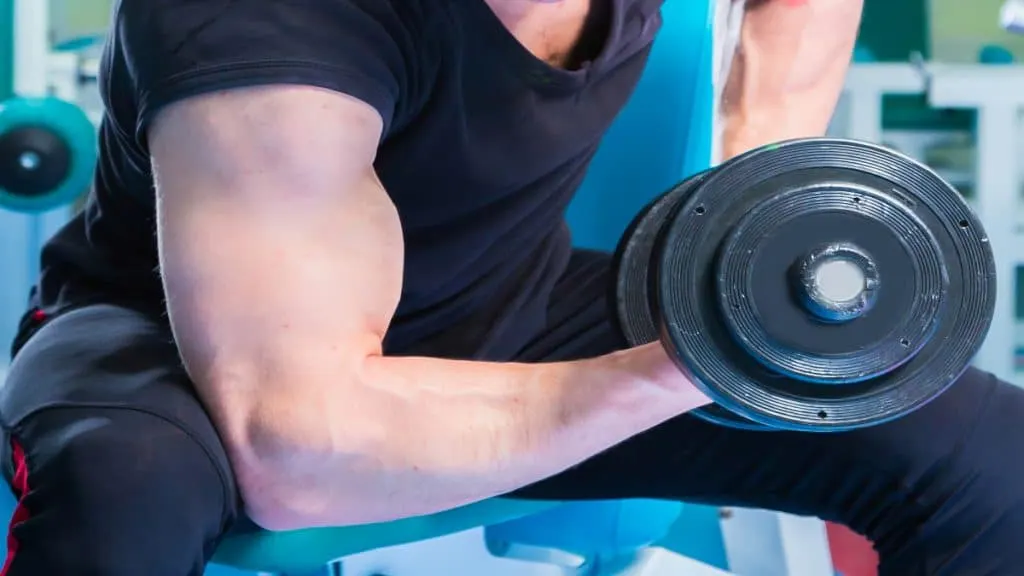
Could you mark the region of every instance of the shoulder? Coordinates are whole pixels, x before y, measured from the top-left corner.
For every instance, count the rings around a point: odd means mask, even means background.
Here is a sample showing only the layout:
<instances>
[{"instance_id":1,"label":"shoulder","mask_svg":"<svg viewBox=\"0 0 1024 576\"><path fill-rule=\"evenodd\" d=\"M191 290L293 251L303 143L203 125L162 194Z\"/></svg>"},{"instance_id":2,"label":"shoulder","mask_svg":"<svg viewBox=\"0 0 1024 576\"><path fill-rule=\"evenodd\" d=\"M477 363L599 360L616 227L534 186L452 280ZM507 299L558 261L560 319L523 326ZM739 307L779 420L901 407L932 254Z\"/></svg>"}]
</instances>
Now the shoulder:
<instances>
[{"instance_id":1,"label":"shoulder","mask_svg":"<svg viewBox=\"0 0 1024 576\"><path fill-rule=\"evenodd\" d=\"M420 71L425 56L423 37L433 31L446 12L442 0L124 0L116 7L113 43L126 65L143 118L170 102L205 92L272 83L305 84L343 92L372 104L388 121Z\"/></svg>"}]
</instances>

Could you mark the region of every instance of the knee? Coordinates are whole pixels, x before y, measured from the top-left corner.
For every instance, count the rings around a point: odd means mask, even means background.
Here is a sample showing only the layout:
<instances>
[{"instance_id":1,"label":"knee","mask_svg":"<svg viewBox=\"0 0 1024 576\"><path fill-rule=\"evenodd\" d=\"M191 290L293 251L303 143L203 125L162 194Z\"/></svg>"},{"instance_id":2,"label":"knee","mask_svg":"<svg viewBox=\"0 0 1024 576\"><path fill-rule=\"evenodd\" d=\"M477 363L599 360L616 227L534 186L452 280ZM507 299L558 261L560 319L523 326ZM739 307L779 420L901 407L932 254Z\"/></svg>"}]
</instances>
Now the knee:
<instances>
[{"instance_id":1,"label":"knee","mask_svg":"<svg viewBox=\"0 0 1024 576\"><path fill-rule=\"evenodd\" d=\"M918 482L920 497L935 496L923 499L941 507L946 512L958 511L953 500L963 498L971 513L964 516L985 515L990 522L1011 512L1018 517L1018 523L1024 527L1024 484L1020 481L1024 474L1024 460L1019 457L1020 443L1024 437L1024 389L1000 381L992 375L971 369L941 401L948 405L946 422L933 419L929 422L932 428L946 426L958 429L954 435L934 434L935 439L947 438L945 445L934 447L947 453L933 465L921 471Z\"/></svg>"},{"instance_id":2,"label":"knee","mask_svg":"<svg viewBox=\"0 0 1024 576\"><path fill-rule=\"evenodd\" d=\"M219 466L209 447L203 446L179 426L155 415L129 409L61 408L42 411L26 419L11 432L11 443L21 455L25 486L14 486L15 490L28 489L21 495L23 504L34 518L50 516L62 526L48 525L47 531L92 527L101 532L120 535L112 545L123 546L138 532L165 534L171 541L203 532L219 532L232 518L234 503L226 470Z\"/></svg>"},{"instance_id":3,"label":"knee","mask_svg":"<svg viewBox=\"0 0 1024 576\"><path fill-rule=\"evenodd\" d=\"M929 561L942 568L941 574L956 574L970 572L969 567L995 562L1010 574L1009 566L1019 566L1024 560L1024 550L1017 543L1024 526L1024 460L1019 457L1020 443L1024 437L1024 390L973 370L968 373L966 382L956 385L951 392L963 406L976 406L969 419L962 420L958 442L945 445L946 455L922 470L908 485L906 497L915 504L900 541L904 543L902 553L894 554L901 547L893 547L889 573L919 573L905 566L894 568L899 561L914 563ZM931 421L932 426L943 427L943 421Z\"/></svg>"},{"instance_id":4,"label":"knee","mask_svg":"<svg viewBox=\"0 0 1024 576\"><path fill-rule=\"evenodd\" d=\"M999 524L1011 519L1017 533L1024 529L1024 481L1024 458L1020 457L1021 443L1024 439L1024 389L991 377L992 385L991 395L962 446L958 447L956 459L959 465L960 485L972 492L973 498L981 508L988 511L992 520Z\"/></svg>"},{"instance_id":5,"label":"knee","mask_svg":"<svg viewBox=\"0 0 1024 576\"><path fill-rule=\"evenodd\" d=\"M1024 389L999 380L990 374L970 370L956 386L962 389L953 391L960 396L954 399L967 404L968 389L975 390L974 398L980 409L973 411L959 442L951 447L949 461L956 472L960 482L980 499L1013 500L1024 504L1024 484L1020 480L1024 475L1024 459L1020 458L1020 444L1024 437Z\"/></svg>"}]
</instances>

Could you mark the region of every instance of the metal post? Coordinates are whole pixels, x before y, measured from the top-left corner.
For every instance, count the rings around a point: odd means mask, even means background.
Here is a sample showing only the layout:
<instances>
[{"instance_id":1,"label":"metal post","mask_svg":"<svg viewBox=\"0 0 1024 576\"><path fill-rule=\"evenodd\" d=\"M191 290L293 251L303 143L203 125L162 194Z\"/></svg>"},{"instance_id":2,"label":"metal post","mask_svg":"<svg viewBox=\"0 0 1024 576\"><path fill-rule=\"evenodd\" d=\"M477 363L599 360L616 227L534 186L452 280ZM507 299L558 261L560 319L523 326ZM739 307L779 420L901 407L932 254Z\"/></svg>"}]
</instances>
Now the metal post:
<instances>
[{"instance_id":1,"label":"metal post","mask_svg":"<svg viewBox=\"0 0 1024 576\"><path fill-rule=\"evenodd\" d=\"M49 37L49 2L41 0L13 0L13 37L14 41L13 60L13 90L16 95L24 97L46 96L48 92L47 77L48 71Z\"/></svg>"}]
</instances>

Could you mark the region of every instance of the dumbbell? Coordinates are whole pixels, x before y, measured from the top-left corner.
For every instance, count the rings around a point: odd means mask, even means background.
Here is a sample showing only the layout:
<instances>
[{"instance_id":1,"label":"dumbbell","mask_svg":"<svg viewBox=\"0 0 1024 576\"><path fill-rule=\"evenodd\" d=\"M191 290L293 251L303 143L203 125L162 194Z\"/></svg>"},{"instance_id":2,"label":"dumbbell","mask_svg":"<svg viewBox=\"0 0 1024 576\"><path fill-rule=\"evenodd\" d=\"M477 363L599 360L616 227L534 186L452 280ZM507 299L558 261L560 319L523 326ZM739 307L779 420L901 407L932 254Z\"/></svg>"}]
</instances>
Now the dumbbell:
<instances>
[{"instance_id":1,"label":"dumbbell","mask_svg":"<svg viewBox=\"0 0 1024 576\"><path fill-rule=\"evenodd\" d=\"M95 128L84 112L74 104L55 98L16 98L0 102L0 208L27 213L42 212L73 203L89 187L96 162L96 139Z\"/></svg>"},{"instance_id":2,"label":"dumbbell","mask_svg":"<svg viewBox=\"0 0 1024 576\"><path fill-rule=\"evenodd\" d=\"M613 316L631 346L660 341L676 364L714 403L693 414L722 425L755 430L843 431L879 424L908 414L943 393L967 367L985 339L994 311L996 291L994 257L981 223L958 191L927 167L899 153L873 144L839 139L821 138L790 141L754 150L680 183L645 207L627 228L615 252Z\"/></svg>"}]
</instances>

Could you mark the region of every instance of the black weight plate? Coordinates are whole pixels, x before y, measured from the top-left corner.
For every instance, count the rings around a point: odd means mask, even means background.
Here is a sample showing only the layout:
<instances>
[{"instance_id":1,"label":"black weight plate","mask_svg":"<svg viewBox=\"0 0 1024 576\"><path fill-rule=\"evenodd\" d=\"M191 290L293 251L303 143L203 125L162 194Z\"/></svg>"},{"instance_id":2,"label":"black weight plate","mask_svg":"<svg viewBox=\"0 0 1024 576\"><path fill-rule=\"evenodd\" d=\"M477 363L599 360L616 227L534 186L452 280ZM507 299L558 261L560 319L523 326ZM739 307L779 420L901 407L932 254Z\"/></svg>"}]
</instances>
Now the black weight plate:
<instances>
[{"instance_id":1,"label":"black weight plate","mask_svg":"<svg viewBox=\"0 0 1024 576\"><path fill-rule=\"evenodd\" d=\"M684 200L699 182L706 176L706 172L701 172L681 182L643 207L624 232L617 246L613 260L614 286L612 302L616 305L613 316L620 331L631 346L637 346L658 340L657 328L649 306L648 289L648 270L653 247L660 230L674 207Z\"/></svg>"},{"instance_id":2,"label":"black weight plate","mask_svg":"<svg viewBox=\"0 0 1024 576\"><path fill-rule=\"evenodd\" d=\"M923 347L934 332L948 285L942 253L929 229L901 200L857 186L839 185L800 187L805 176L791 174L764 181L760 186L786 190L764 199L740 219L719 250L717 287L722 316L735 341L770 370L794 378L818 384L844 384L877 378L907 362ZM793 267L810 258L813 248L833 246L858 255L857 270L868 264L873 271L875 289L870 308L854 307L861 313L845 321L831 317L806 290L813 281L796 283ZM852 288L863 290L863 275Z\"/></svg>"},{"instance_id":3,"label":"black weight plate","mask_svg":"<svg viewBox=\"0 0 1024 576\"><path fill-rule=\"evenodd\" d=\"M955 189L926 167L898 153L870 144L836 139L809 139L789 142L747 153L709 175L673 214L655 248L656 295L662 341L702 390L724 408L770 427L821 432L849 430L888 421L913 411L943 392L965 370L982 343L995 309L995 268L992 252L982 225ZM848 323L787 330L786 323L797 317L793 300L782 297L787 249L791 257L803 234L808 248L822 240L869 242L872 235L882 238L869 249L878 259L881 282L877 304L862 317ZM778 369L777 361L795 350L813 356L852 354L855 343L887 343L890 359L872 359L866 379L843 376L825 383ZM736 319L723 312L736 294L747 294L762 300L748 304L767 341L781 351L774 360L752 356L750 342L736 342ZM744 261L750 267L743 282L775 285L775 289L726 286L725 295L718 284L721 271ZM788 213L792 218L777 217L775 228L751 226L749 219L760 210ZM907 352L892 351L891 344L915 327L919 336ZM734 254L721 256L731 236L733 244L753 251L751 257ZM847 333L846 340L828 333ZM740 235L754 240L737 243Z\"/></svg>"},{"instance_id":4,"label":"black weight plate","mask_svg":"<svg viewBox=\"0 0 1024 576\"><path fill-rule=\"evenodd\" d=\"M644 207L627 227L618 244L613 261L613 292L611 300L615 307L612 316L630 346L637 346L660 340L658 330L651 307L651 300L648 296L652 285L648 277L653 248L663 225L673 211L706 176L708 172L702 172L685 180ZM731 427L756 430L766 430L764 426L742 417L716 405L710 405L692 412L696 416L706 420Z\"/></svg>"}]
</instances>

